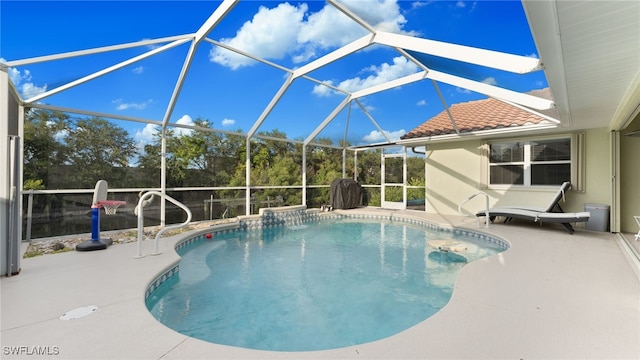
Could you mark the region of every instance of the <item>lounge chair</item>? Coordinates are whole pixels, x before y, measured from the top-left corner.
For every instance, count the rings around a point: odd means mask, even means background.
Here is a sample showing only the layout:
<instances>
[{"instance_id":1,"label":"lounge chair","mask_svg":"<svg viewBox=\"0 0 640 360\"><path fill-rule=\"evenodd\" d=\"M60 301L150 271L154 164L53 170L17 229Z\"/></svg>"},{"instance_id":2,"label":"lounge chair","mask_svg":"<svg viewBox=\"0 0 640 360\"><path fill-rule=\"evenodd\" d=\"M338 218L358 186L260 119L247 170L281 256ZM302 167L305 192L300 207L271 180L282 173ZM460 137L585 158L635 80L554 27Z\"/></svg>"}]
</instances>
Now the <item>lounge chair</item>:
<instances>
[{"instance_id":1,"label":"lounge chair","mask_svg":"<svg viewBox=\"0 0 640 360\"><path fill-rule=\"evenodd\" d=\"M637 223L639 228L640 228L640 216L634 216L634 218L636 222ZM634 237L636 241L640 240L640 229Z\"/></svg>"},{"instance_id":2,"label":"lounge chair","mask_svg":"<svg viewBox=\"0 0 640 360\"><path fill-rule=\"evenodd\" d=\"M490 221L494 221L496 217L500 216L505 217L505 223L515 218L534 221L542 223L547 222L562 224L569 233L573 234L574 230L570 223L575 222L587 222L590 216L590 212L565 213L560 205L560 200L565 199L565 193L572 187L568 181L562 184L560 189L546 208L541 208L522 206L502 206L490 208L488 214ZM486 216L486 211L481 211L476 214L477 217Z\"/></svg>"}]
</instances>

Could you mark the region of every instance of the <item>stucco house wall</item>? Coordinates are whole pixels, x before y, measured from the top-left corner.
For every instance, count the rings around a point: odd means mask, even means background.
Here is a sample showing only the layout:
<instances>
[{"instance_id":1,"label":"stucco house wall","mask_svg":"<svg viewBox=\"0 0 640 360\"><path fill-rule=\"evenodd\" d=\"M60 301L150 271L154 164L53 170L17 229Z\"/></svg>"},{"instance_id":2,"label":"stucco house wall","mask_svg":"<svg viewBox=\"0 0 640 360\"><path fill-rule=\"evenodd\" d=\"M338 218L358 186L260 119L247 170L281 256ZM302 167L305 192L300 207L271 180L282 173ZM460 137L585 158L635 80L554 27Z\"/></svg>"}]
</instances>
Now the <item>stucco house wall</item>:
<instances>
[{"instance_id":1,"label":"stucco house wall","mask_svg":"<svg viewBox=\"0 0 640 360\"><path fill-rule=\"evenodd\" d=\"M558 191L557 187L547 188L525 189L514 187L507 189L482 188L482 176L486 176L485 164L482 159L482 139L440 143L428 144L426 163L427 189L426 212L447 215L458 214L458 205L471 195L480 191L487 193L490 199L490 206L503 205L522 205L546 207L553 196ZM584 211L584 203L605 204L611 206L610 201L612 189L610 159L610 134L607 128L584 130L584 192L571 191L561 205L566 212ZM464 205L463 209L466 213L481 211L485 205L484 196L478 196ZM578 223L575 227L583 227L585 223ZM627 230L622 231L629 231L629 224L625 224ZM635 154L640 154L637 147ZM625 143L626 147L634 146ZM640 146L639 140L635 146ZM624 152L628 151L625 147Z\"/></svg>"}]
</instances>

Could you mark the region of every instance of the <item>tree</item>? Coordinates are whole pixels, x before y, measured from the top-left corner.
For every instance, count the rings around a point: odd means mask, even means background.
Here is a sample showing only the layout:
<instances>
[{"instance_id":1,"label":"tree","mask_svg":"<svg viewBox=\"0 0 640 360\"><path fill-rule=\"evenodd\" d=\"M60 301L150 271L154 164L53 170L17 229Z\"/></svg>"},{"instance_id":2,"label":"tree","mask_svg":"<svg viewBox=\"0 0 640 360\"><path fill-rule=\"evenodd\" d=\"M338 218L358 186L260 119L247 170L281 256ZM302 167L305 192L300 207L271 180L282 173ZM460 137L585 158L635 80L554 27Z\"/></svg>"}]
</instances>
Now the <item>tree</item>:
<instances>
[{"instance_id":1,"label":"tree","mask_svg":"<svg viewBox=\"0 0 640 360\"><path fill-rule=\"evenodd\" d=\"M179 131L175 129L167 129L165 133L167 147L165 156L167 176L166 183L168 187L195 186L224 186L230 183L238 162L244 151L244 142L242 137L238 136L220 134L214 131L209 121L199 118L194 121L197 128L189 131ZM158 127L152 142L144 147L144 153L138 158L138 163L143 172L149 176L159 177L161 166L161 149L162 135L161 128Z\"/></svg>"},{"instance_id":2,"label":"tree","mask_svg":"<svg viewBox=\"0 0 640 360\"><path fill-rule=\"evenodd\" d=\"M270 137L283 139L283 141L269 139L257 138L252 139L250 145L251 167L251 185L269 185L270 183L267 174L268 169L276 165L276 160L288 157L295 159L301 159L296 163L301 164L302 155L298 147L286 140L286 134L276 130L268 132L259 132L258 135L262 135ZM245 185L246 155L246 141L242 145L237 148L238 158L238 162L231 183L235 186ZM286 186L292 184L282 184Z\"/></svg>"},{"instance_id":3,"label":"tree","mask_svg":"<svg viewBox=\"0 0 640 360\"><path fill-rule=\"evenodd\" d=\"M66 138L69 154L67 162L72 169L70 177L80 188L90 188L94 186L96 181L100 179L106 180L113 186L126 187L125 176L130 159L137 154L135 141L128 135L127 131L102 118L95 117L90 119L82 118L75 120Z\"/></svg>"},{"instance_id":4,"label":"tree","mask_svg":"<svg viewBox=\"0 0 640 360\"><path fill-rule=\"evenodd\" d=\"M267 139L260 137L252 139L250 148L251 156L251 165L250 180L252 186L282 186L301 185L302 178L301 173L302 153L301 146L297 145L286 140L286 134L277 130L266 132L261 132L257 134L275 139ZM285 204L301 204L301 191L297 189L265 189L253 192L252 198L258 202L282 196ZM240 160L237 164L234 174L230 181L230 186L245 186L246 172L246 142L237 149L239 154L238 159ZM284 139L282 141L276 139Z\"/></svg>"},{"instance_id":5,"label":"tree","mask_svg":"<svg viewBox=\"0 0 640 360\"><path fill-rule=\"evenodd\" d=\"M176 157L184 158L189 160L188 168L199 170L201 175L198 178L198 183L191 184L195 186L222 186L228 184L236 168L236 163L243 145L243 138L235 137L228 135L224 135L214 131L209 121L198 118L194 122L199 129L196 129L187 135L181 135L179 138L180 147L176 152Z\"/></svg>"},{"instance_id":6,"label":"tree","mask_svg":"<svg viewBox=\"0 0 640 360\"><path fill-rule=\"evenodd\" d=\"M341 178L342 174L342 150L336 149L331 147L317 146L309 146L307 149L307 159L306 163L307 167L307 180L309 185L330 185L332 181ZM318 139L317 143L324 145L332 145L331 139Z\"/></svg>"},{"instance_id":7,"label":"tree","mask_svg":"<svg viewBox=\"0 0 640 360\"><path fill-rule=\"evenodd\" d=\"M182 157L184 153L180 150L181 146L180 135L177 135L175 129L165 129L166 151L165 157L166 175L165 183L167 187L179 187L183 186L188 166L189 160ZM152 142L144 146L144 154L139 155L138 162L139 166L145 175L151 177L156 177L160 179L162 159L162 129L157 126Z\"/></svg>"},{"instance_id":8,"label":"tree","mask_svg":"<svg viewBox=\"0 0 640 360\"><path fill-rule=\"evenodd\" d=\"M330 147L318 146L309 146L307 149L307 163L306 161L307 181L307 185L330 185L333 181L342 177L342 150ZM311 207L319 207L324 204L328 204L330 199L330 188L311 188L307 190L307 205ZM321 138L315 142L324 145L332 145L331 139Z\"/></svg>"},{"instance_id":9,"label":"tree","mask_svg":"<svg viewBox=\"0 0 640 360\"><path fill-rule=\"evenodd\" d=\"M24 162L23 173L25 190L39 190L51 188L93 188L97 179L105 179L116 186L126 186L128 181L116 181L124 176L129 159L135 152L135 143L127 137L126 132L103 119L72 119L67 113L38 109L26 109L24 127ZM34 207L47 216L61 216L66 197L60 194L34 196ZM123 170L114 172L114 166Z\"/></svg>"},{"instance_id":10,"label":"tree","mask_svg":"<svg viewBox=\"0 0 640 360\"><path fill-rule=\"evenodd\" d=\"M24 171L23 176L25 182L35 182L40 181L45 188L49 183L50 170L55 168L64 164L68 153L66 145L58 140L67 133L70 125L70 120L69 116L61 112L36 109L26 109L26 114L24 124Z\"/></svg>"},{"instance_id":11,"label":"tree","mask_svg":"<svg viewBox=\"0 0 640 360\"><path fill-rule=\"evenodd\" d=\"M154 139L151 143L144 145L142 154L138 158L138 167L144 178L149 182L146 186L149 187L160 187L161 165L161 154L160 131L158 131L152 135ZM167 183L169 183L169 179L167 179Z\"/></svg>"},{"instance_id":12,"label":"tree","mask_svg":"<svg viewBox=\"0 0 640 360\"><path fill-rule=\"evenodd\" d=\"M381 181L381 155L380 150L369 150L367 151L362 151L357 153L357 165L358 169L357 174L357 181L362 184L371 185L380 185Z\"/></svg>"}]
</instances>

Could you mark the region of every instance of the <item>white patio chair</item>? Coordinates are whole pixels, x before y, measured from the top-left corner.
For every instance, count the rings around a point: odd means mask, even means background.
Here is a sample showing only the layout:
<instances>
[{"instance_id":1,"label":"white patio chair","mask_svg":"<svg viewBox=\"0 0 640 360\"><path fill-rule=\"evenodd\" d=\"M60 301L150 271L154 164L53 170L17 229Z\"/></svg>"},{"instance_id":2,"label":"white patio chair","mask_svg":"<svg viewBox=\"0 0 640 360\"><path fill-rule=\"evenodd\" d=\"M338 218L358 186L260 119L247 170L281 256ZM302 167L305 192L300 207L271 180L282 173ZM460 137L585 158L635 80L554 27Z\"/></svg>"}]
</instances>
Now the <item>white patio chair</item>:
<instances>
[{"instance_id":1,"label":"white patio chair","mask_svg":"<svg viewBox=\"0 0 640 360\"><path fill-rule=\"evenodd\" d=\"M640 228L640 216L634 216L634 218L636 222L637 223L639 228ZM640 229L634 237L636 241L640 240Z\"/></svg>"}]
</instances>

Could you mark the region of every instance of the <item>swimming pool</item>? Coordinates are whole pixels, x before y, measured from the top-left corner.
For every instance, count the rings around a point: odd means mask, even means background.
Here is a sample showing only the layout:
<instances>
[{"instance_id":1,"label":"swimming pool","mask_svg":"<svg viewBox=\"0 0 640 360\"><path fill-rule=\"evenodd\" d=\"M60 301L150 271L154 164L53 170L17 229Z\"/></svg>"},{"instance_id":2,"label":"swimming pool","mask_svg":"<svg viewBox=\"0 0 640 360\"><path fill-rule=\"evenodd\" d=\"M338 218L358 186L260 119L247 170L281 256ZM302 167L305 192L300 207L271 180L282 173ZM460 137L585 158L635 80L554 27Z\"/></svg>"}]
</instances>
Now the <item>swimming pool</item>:
<instances>
[{"instance_id":1,"label":"swimming pool","mask_svg":"<svg viewBox=\"0 0 640 360\"><path fill-rule=\"evenodd\" d=\"M375 221L347 218L320 221L302 226L289 227L283 226L266 227L259 231L234 231L217 234L212 239L193 242L179 249L182 258L177 276L170 277L149 294L146 303L153 316L167 326L183 334L214 343L254 349L281 351L306 351L336 348L378 340L400 332L428 318L440 310L449 301L458 272L467 263L505 250L505 243L490 241L467 232L437 231L413 224L389 221ZM465 244L467 250L462 252L443 252L430 247L428 240L447 239Z\"/></svg>"}]
</instances>

